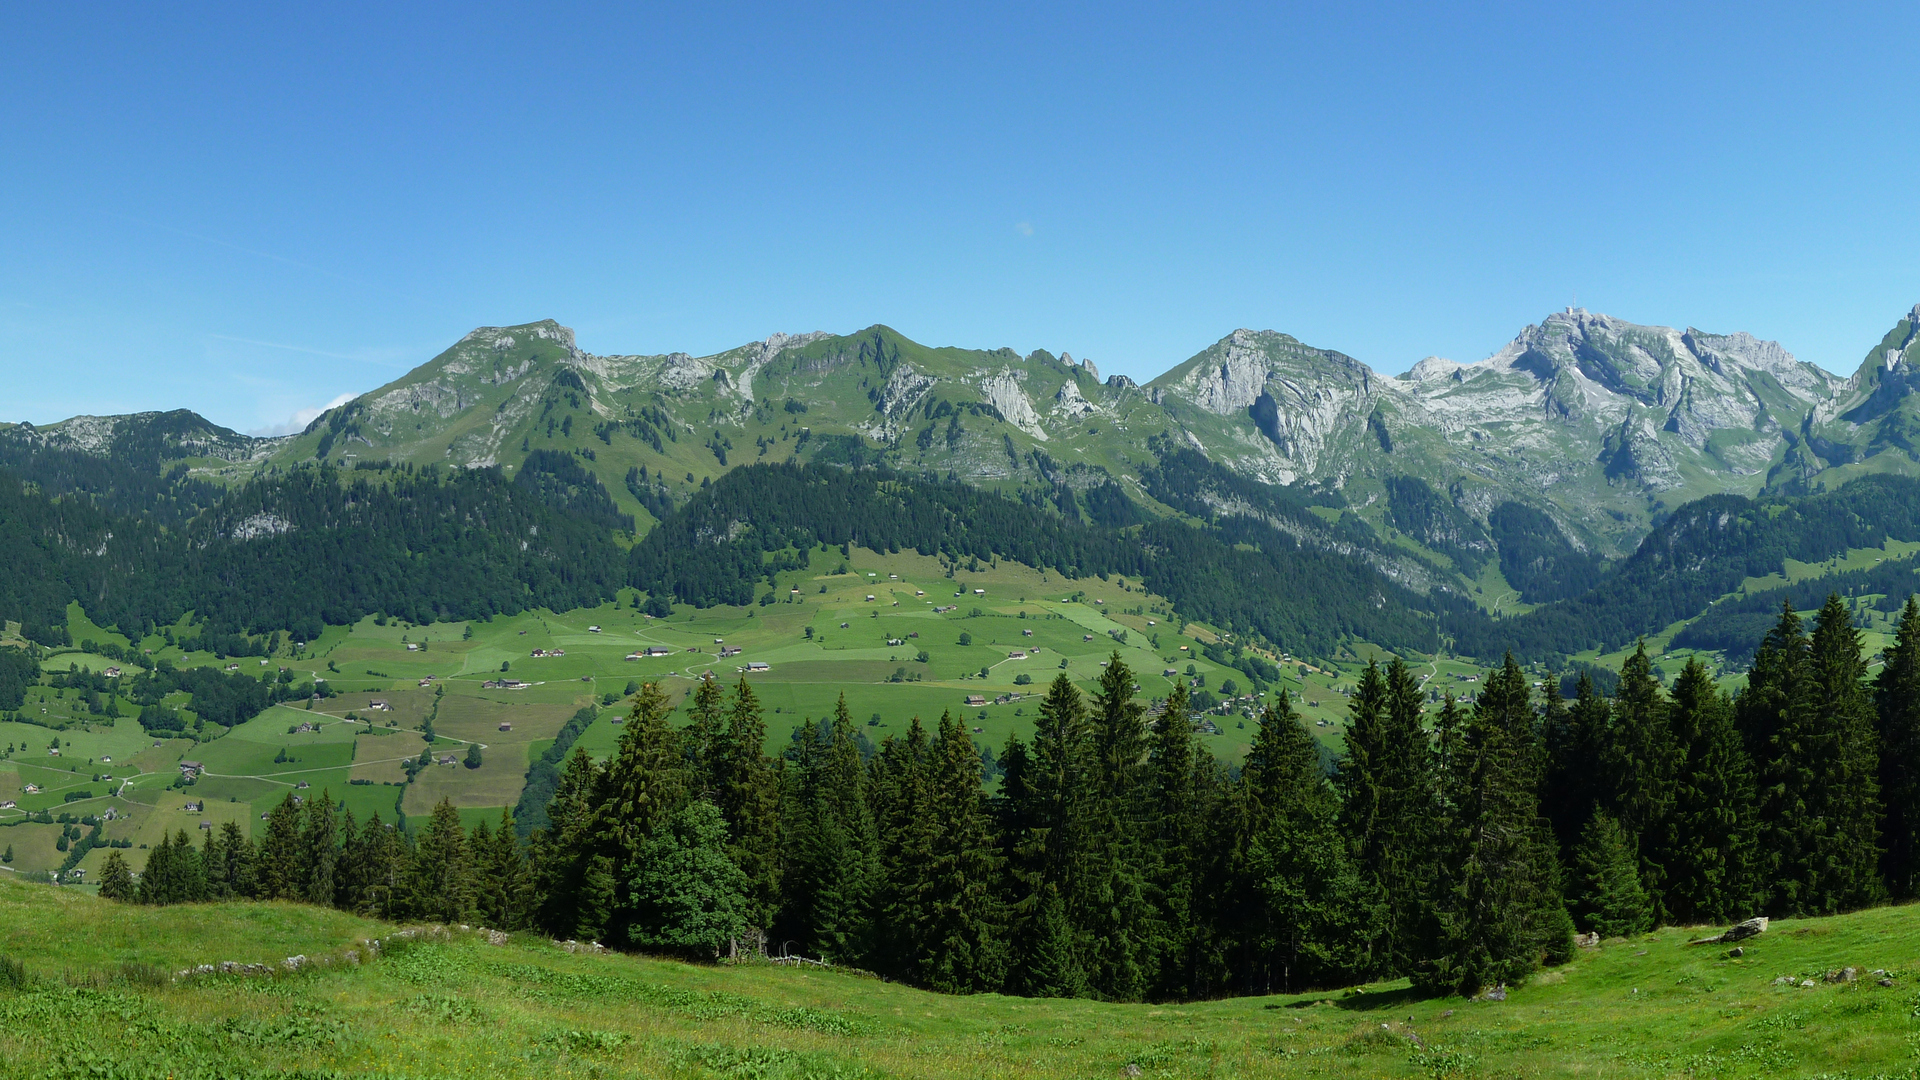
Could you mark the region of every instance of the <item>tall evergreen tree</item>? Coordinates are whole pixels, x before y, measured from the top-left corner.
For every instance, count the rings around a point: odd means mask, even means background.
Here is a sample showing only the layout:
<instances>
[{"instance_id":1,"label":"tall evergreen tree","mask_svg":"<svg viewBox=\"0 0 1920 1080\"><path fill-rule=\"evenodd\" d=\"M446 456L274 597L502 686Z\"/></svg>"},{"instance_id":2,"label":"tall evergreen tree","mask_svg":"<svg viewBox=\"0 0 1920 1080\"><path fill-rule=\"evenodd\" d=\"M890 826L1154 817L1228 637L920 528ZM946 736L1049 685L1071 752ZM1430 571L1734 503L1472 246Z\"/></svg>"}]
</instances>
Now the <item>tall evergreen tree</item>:
<instances>
[{"instance_id":1,"label":"tall evergreen tree","mask_svg":"<svg viewBox=\"0 0 1920 1080\"><path fill-rule=\"evenodd\" d=\"M788 868L783 876L788 925L804 950L841 962L858 962L870 948L870 909L879 845L866 791L866 775L854 724L842 693L823 743L814 730L807 733L792 783L795 796L783 805L788 817Z\"/></svg>"},{"instance_id":2,"label":"tall evergreen tree","mask_svg":"<svg viewBox=\"0 0 1920 1080\"><path fill-rule=\"evenodd\" d=\"M1920 896L1920 809L1920 603L1910 594L1897 624L1894 643L1885 650L1884 665L1875 682L1874 690L1880 747L1880 785L1884 804L1881 831L1885 852L1882 864L1885 879L1894 898L1904 900Z\"/></svg>"},{"instance_id":3,"label":"tall evergreen tree","mask_svg":"<svg viewBox=\"0 0 1920 1080\"><path fill-rule=\"evenodd\" d=\"M980 787L980 755L963 724L944 712L926 760L928 818L939 825L931 834L920 914L925 923L915 933L920 950L916 965L921 982L935 989L954 993L998 990L1007 976L1008 947L998 885L1001 868L997 847Z\"/></svg>"},{"instance_id":4,"label":"tall evergreen tree","mask_svg":"<svg viewBox=\"0 0 1920 1080\"><path fill-rule=\"evenodd\" d=\"M1867 685L1861 633L1853 626L1851 611L1837 593L1831 593L1816 618L1808 658L1825 739L1831 740L1831 771L1820 786L1825 812L1833 821L1830 863L1833 881L1824 910L1835 911L1871 904L1886 895L1878 872L1882 854L1878 833L1882 812L1879 782L1880 756L1871 688Z\"/></svg>"},{"instance_id":5,"label":"tall evergreen tree","mask_svg":"<svg viewBox=\"0 0 1920 1080\"><path fill-rule=\"evenodd\" d=\"M729 856L752 883L754 926L766 928L777 908L780 858L779 777L764 750L765 727L761 706L748 681L742 678L736 686L724 733L711 753L715 803L729 827Z\"/></svg>"},{"instance_id":6,"label":"tall evergreen tree","mask_svg":"<svg viewBox=\"0 0 1920 1080\"><path fill-rule=\"evenodd\" d=\"M1150 988L1154 998L1182 999L1191 995L1196 981L1203 914L1198 905L1204 867L1205 808L1196 796L1197 756L1186 685L1177 680L1153 731L1149 753L1147 822L1151 831L1152 862L1148 881L1159 947Z\"/></svg>"},{"instance_id":7,"label":"tall evergreen tree","mask_svg":"<svg viewBox=\"0 0 1920 1080\"><path fill-rule=\"evenodd\" d=\"M1351 720L1345 737L1347 748L1334 784L1341 795L1341 827L1350 844L1358 874L1384 915L1380 939L1369 943L1365 969L1374 973L1403 970L1410 958L1412 928L1427 846L1425 839L1429 811L1428 740L1422 724L1424 709L1419 684L1402 659L1395 658L1384 673L1371 661L1350 703Z\"/></svg>"},{"instance_id":8,"label":"tall evergreen tree","mask_svg":"<svg viewBox=\"0 0 1920 1080\"><path fill-rule=\"evenodd\" d=\"M1244 989L1251 992L1286 991L1329 984L1358 975L1371 964L1370 953L1383 921L1379 899L1356 870L1347 841L1338 830L1336 796L1319 769L1319 749L1293 709L1284 689L1277 703L1265 710L1242 772L1245 841L1240 856L1243 899L1237 907L1246 921L1241 930L1247 961Z\"/></svg>"},{"instance_id":9,"label":"tall evergreen tree","mask_svg":"<svg viewBox=\"0 0 1920 1080\"><path fill-rule=\"evenodd\" d=\"M451 800L443 798L436 806L414 853L408 889L412 909L422 917L445 923L458 923L471 919L473 896L472 867L466 835Z\"/></svg>"},{"instance_id":10,"label":"tall evergreen tree","mask_svg":"<svg viewBox=\"0 0 1920 1080\"><path fill-rule=\"evenodd\" d=\"M538 922L549 933L560 938L576 938L583 879L593 854L591 824L601 779L601 769L584 747L576 747L561 773L548 808L549 826L534 834L532 866L538 909ZM612 876L610 868L604 878L611 888Z\"/></svg>"},{"instance_id":11,"label":"tall evergreen tree","mask_svg":"<svg viewBox=\"0 0 1920 1080\"><path fill-rule=\"evenodd\" d=\"M1126 1001L1139 1000L1146 992L1152 959L1159 950L1151 908L1146 897L1146 839L1140 818L1143 800L1142 781L1146 744L1143 707L1134 697L1133 674L1115 650L1101 675L1088 722L1091 764L1090 789L1083 805L1084 876L1079 911L1069 910L1085 937L1089 985L1105 999Z\"/></svg>"},{"instance_id":12,"label":"tall evergreen tree","mask_svg":"<svg viewBox=\"0 0 1920 1080\"><path fill-rule=\"evenodd\" d=\"M690 697L688 708L690 722L682 733L682 742L687 764L687 786L692 797L715 797L719 789L716 755L725 735L727 715L725 692L719 681L710 671L700 679Z\"/></svg>"},{"instance_id":13,"label":"tall evergreen tree","mask_svg":"<svg viewBox=\"0 0 1920 1080\"><path fill-rule=\"evenodd\" d=\"M503 807L499 825L488 837L482 825L482 842L475 848L474 859L480 881L476 899L476 916L493 928L510 931L523 928L526 922L532 891L530 871L508 808Z\"/></svg>"},{"instance_id":14,"label":"tall evergreen tree","mask_svg":"<svg viewBox=\"0 0 1920 1080\"><path fill-rule=\"evenodd\" d=\"M331 907L335 899L335 874L338 852L338 824L335 819L336 806L328 789L323 789L319 797L308 802L304 809L301 838L302 860L305 873L301 886L303 897L308 903Z\"/></svg>"},{"instance_id":15,"label":"tall evergreen tree","mask_svg":"<svg viewBox=\"0 0 1920 1080\"><path fill-rule=\"evenodd\" d=\"M1004 817L1023 831L1010 840L1015 949L1009 987L1018 993L1038 993L1046 987L1068 997L1089 992L1085 935L1077 921L1086 880L1082 807L1090 795L1091 753L1085 700L1064 671L1053 680L1038 710L1031 754L1019 754L1018 775L1008 793ZM1066 937L1042 909L1058 903Z\"/></svg>"},{"instance_id":16,"label":"tall evergreen tree","mask_svg":"<svg viewBox=\"0 0 1920 1080\"><path fill-rule=\"evenodd\" d=\"M1510 655L1500 670L1489 676L1463 729L1443 711L1440 735L1444 799L1442 828L1436 838L1443 859L1413 976L1416 987L1431 991L1472 993L1484 986L1521 980L1544 960L1559 961L1571 951L1571 925L1561 897L1561 870L1548 823L1540 816L1537 793L1543 766L1527 678Z\"/></svg>"},{"instance_id":17,"label":"tall evergreen tree","mask_svg":"<svg viewBox=\"0 0 1920 1080\"><path fill-rule=\"evenodd\" d=\"M1548 761L1541 791L1542 809L1549 819L1564 859L1570 866L1572 855L1601 797L1599 774L1611 723L1611 711L1606 698L1597 691L1589 673L1584 668L1577 673L1574 703L1569 707L1550 687L1541 725L1543 748Z\"/></svg>"},{"instance_id":18,"label":"tall evergreen tree","mask_svg":"<svg viewBox=\"0 0 1920 1080\"><path fill-rule=\"evenodd\" d=\"M300 808L290 793L269 812L266 835L262 838L256 868L259 896L263 899L303 899L307 874L305 846L302 841Z\"/></svg>"},{"instance_id":19,"label":"tall evergreen tree","mask_svg":"<svg viewBox=\"0 0 1920 1080\"><path fill-rule=\"evenodd\" d=\"M104 899L126 901L135 899L137 895L129 867L118 851L110 851L102 865L99 882L99 896Z\"/></svg>"},{"instance_id":20,"label":"tall evergreen tree","mask_svg":"<svg viewBox=\"0 0 1920 1080\"><path fill-rule=\"evenodd\" d=\"M1675 789L1668 833L1662 845L1669 857L1663 906L1669 917L1679 923L1711 923L1735 921L1749 916L1758 902L1756 801L1752 766L1733 723L1731 704L1715 685L1704 665L1692 658L1675 683L1669 714L1674 738L1684 754Z\"/></svg>"},{"instance_id":21,"label":"tall evergreen tree","mask_svg":"<svg viewBox=\"0 0 1920 1080\"><path fill-rule=\"evenodd\" d=\"M877 938L872 956L880 970L903 977L914 977L927 950L924 932L931 923L929 874L935 833L941 825L931 818L930 743L917 715L912 720L904 740L888 736L870 765L873 806L880 839Z\"/></svg>"},{"instance_id":22,"label":"tall evergreen tree","mask_svg":"<svg viewBox=\"0 0 1920 1080\"><path fill-rule=\"evenodd\" d=\"M1640 879L1640 860L1634 849L1633 838L1609 812L1600 809L1588 821L1575 854L1576 871L1572 901L1576 922L1604 938L1629 936L1643 932L1653 926L1653 907Z\"/></svg>"},{"instance_id":23,"label":"tall evergreen tree","mask_svg":"<svg viewBox=\"0 0 1920 1080\"><path fill-rule=\"evenodd\" d=\"M1664 845L1682 751L1674 739L1664 696L1654 676L1644 640L1623 663L1611 711L1613 721L1602 747L1601 766L1604 802L1639 854L1643 890L1654 903L1657 916L1671 857Z\"/></svg>"},{"instance_id":24,"label":"tall evergreen tree","mask_svg":"<svg viewBox=\"0 0 1920 1080\"><path fill-rule=\"evenodd\" d=\"M676 731L667 722L672 707L657 682L647 682L636 695L615 753L605 769L594 795L595 805L586 828L593 834L588 842L592 852L612 859L612 874L617 886L631 879L641 852L654 833L687 802L684 780L684 754ZM618 892L611 924L603 928L607 940L625 941L631 907Z\"/></svg>"}]
</instances>

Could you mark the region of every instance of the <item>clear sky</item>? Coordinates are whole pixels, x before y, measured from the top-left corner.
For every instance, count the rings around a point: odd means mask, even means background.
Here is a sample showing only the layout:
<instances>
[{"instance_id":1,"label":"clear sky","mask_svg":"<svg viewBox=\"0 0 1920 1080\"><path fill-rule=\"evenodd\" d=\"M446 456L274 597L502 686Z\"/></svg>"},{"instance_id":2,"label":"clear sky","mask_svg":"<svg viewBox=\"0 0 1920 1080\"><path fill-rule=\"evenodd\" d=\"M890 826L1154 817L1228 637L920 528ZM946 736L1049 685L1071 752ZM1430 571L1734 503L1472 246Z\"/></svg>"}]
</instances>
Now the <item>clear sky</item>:
<instances>
[{"instance_id":1,"label":"clear sky","mask_svg":"<svg viewBox=\"0 0 1920 1080\"><path fill-rule=\"evenodd\" d=\"M881 321L926 344L1061 350L1144 380L1240 327L1277 329L1397 373L1429 353L1474 361L1569 302L1639 322L1752 332L1846 374L1920 296L1911 230L1920 207L1919 6L1619 4L957 4L415 5L384 4L8 4L0 9L0 420L187 407L240 430L261 430L396 377L477 326L558 318L590 352L713 352L778 331L850 331Z\"/></svg>"}]
</instances>

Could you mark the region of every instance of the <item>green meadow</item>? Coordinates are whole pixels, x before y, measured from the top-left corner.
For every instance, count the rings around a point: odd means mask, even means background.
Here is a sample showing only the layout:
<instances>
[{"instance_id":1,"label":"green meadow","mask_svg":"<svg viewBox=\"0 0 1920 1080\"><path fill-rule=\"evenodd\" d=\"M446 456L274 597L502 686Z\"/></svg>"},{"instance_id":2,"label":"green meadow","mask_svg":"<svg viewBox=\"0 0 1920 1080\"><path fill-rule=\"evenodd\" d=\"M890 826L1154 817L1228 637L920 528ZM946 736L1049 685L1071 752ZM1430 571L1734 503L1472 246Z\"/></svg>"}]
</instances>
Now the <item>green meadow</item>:
<instances>
[{"instance_id":1,"label":"green meadow","mask_svg":"<svg viewBox=\"0 0 1920 1080\"><path fill-rule=\"evenodd\" d=\"M1920 932L1913 908L1884 908L1821 920L1780 920L1733 958L1725 946L1687 944L1702 930L1675 929L1602 943L1497 1000L1413 999L1399 982L1321 992L1166 1005L935 995L853 972L762 963L699 965L641 956L572 953L533 934L493 940L477 928L393 939L399 928L329 910L282 903L238 903L142 908L0 877L0 954L20 967L0 975L0 1055L14 1075L50 1078L244 1078L260 1076L407 1078L714 1078L1467 1077L1905 1077L1915 1075ZM176 974L224 961L271 966L272 975Z\"/></svg>"}]
</instances>

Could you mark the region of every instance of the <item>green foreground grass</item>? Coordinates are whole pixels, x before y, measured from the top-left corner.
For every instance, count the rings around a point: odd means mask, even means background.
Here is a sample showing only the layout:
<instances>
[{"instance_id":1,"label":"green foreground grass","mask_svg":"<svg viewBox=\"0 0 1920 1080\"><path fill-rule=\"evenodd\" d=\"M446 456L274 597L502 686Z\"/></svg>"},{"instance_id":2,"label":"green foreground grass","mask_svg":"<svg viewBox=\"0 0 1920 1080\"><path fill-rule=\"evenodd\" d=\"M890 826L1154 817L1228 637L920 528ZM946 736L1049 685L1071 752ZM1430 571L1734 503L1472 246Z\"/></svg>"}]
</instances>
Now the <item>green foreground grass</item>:
<instances>
[{"instance_id":1,"label":"green foreground grass","mask_svg":"<svg viewBox=\"0 0 1920 1080\"><path fill-rule=\"evenodd\" d=\"M309 907L238 903L143 910L48 886L0 880L0 953L25 965L24 985L0 990L0 1069L9 1077L474 1077L1033 1077L1155 1077L1866 1077L1915 1075L1920 932L1914 908L1888 908L1824 920L1781 921L1732 960L1723 947L1686 945L1697 932L1670 930L1590 949L1500 1001L1414 1000L1399 983L1334 992L1162 1006L934 995L852 973L751 964L709 967L634 956L574 954L530 934L493 945L477 930L393 943L376 958L363 944L400 928ZM275 975L171 975L181 969L225 960L276 965ZM1855 982L1827 982L1827 973L1850 966L1863 971ZM279 965L296 953L314 961L294 972ZM1894 985L1881 986L1873 968L1889 969Z\"/></svg>"}]
</instances>

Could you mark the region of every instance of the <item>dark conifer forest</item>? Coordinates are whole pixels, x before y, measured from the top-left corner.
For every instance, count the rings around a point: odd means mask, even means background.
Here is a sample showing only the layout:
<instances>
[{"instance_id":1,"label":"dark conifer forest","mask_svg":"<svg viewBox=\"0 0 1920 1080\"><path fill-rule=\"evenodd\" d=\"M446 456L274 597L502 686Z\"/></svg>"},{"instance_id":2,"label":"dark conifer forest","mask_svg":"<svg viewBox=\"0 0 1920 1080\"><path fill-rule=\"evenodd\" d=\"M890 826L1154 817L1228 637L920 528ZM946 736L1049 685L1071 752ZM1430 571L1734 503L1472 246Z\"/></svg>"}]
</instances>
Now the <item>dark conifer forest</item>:
<instances>
[{"instance_id":1,"label":"dark conifer forest","mask_svg":"<svg viewBox=\"0 0 1920 1080\"><path fill-rule=\"evenodd\" d=\"M581 748L537 761L519 812L539 825L523 831L509 815L466 832L449 803L411 830L338 812L329 795L283 801L257 844L230 825L196 846L183 834L154 852L138 884L110 857L103 894L156 905L235 896L299 900L394 918L466 921L697 959L759 949L861 968L936 990L1159 1001L1300 990L1405 974L1422 993L1478 992L1570 959L1578 932L1620 937L1659 925L1833 913L1915 895L1920 879L1913 828L1920 819L1920 605L1908 600L1883 671L1869 680L1846 604L1832 596L1810 622L1785 607L1759 647L1749 688L1729 699L1696 660L1667 691L1654 679L1644 647L1628 658L1606 697L1582 674L1573 700L1536 689L1512 657L1490 671L1470 707L1448 695L1435 710L1403 661L1368 666L1351 699L1344 751L1331 775L1284 692L1262 717L1253 749L1237 768L1215 760L1197 736L1184 687L1149 710L1116 652L1090 694L1062 675L1045 691L1031 743L1014 737L999 751L1000 785L983 789L979 747L950 713L871 746L846 710L796 729L780 757L765 754L766 717L750 682L700 682L678 727L664 692L649 682L633 697L617 750L602 763Z\"/></svg>"}]
</instances>

